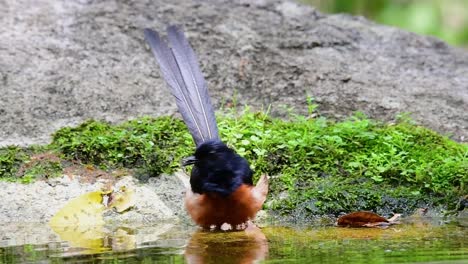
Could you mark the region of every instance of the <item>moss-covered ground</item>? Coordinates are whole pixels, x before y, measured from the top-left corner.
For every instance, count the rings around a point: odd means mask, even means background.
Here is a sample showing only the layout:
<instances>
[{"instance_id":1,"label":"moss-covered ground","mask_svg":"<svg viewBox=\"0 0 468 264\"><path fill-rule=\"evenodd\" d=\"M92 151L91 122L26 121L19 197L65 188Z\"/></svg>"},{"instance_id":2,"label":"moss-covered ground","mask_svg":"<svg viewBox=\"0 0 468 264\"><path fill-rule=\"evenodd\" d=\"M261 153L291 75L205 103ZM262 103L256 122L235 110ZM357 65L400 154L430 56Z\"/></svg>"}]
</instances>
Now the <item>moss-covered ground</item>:
<instances>
[{"instance_id":1,"label":"moss-covered ground","mask_svg":"<svg viewBox=\"0 0 468 264\"><path fill-rule=\"evenodd\" d=\"M338 122L325 119L294 115L287 119L273 118L264 113L254 113L248 110L238 114L233 110L218 116L221 138L249 161L257 177L264 173L271 176L270 194L266 207L279 214L309 216L364 210L371 210L378 213L409 213L419 207L427 206L455 210L459 198L467 194L468 170L468 145L455 142L426 128L415 125L404 117L397 123L387 124L372 120L358 113L347 120ZM0 148L0 178L4 180L30 182L37 178L60 176L71 163L107 171L127 169L137 176L156 177L162 173L170 173L180 168L180 160L194 152L194 144L182 121L172 117L143 117L117 125L91 120L76 127L66 127L59 130L53 135L52 143L45 146L33 146L26 148L12 146Z\"/></svg>"}]
</instances>

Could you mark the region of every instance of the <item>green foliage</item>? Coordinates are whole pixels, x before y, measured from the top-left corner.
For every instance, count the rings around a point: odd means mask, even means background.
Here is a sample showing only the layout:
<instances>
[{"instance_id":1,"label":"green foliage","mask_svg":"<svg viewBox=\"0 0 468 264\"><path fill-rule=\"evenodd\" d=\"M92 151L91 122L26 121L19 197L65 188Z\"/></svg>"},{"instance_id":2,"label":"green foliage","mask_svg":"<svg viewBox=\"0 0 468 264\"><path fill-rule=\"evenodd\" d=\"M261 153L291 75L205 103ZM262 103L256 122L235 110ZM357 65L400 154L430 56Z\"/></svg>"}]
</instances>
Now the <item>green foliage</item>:
<instances>
[{"instance_id":1,"label":"green foliage","mask_svg":"<svg viewBox=\"0 0 468 264\"><path fill-rule=\"evenodd\" d=\"M345 121L336 123L320 118L312 120L298 115L289 121L274 119L260 113L252 113L247 111L240 117L231 114L219 121L222 138L250 161L257 174L266 173L273 176L271 189L272 197L267 206L285 213L291 213L299 207L314 214L349 212L356 209L371 210L392 208L406 213L419 206L424 206L436 200L440 203L450 203L455 201L459 195L467 192L466 185L468 178L468 146L454 142L425 128L413 125L404 121L397 124L383 124L370 120L359 114Z\"/></svg>"},{"instance_id":2,"label":"green foliage","mask_svg":"<svg viewBox=\"0 0 468 264\"><path fill-rule=\"evenodd\" d=\"M433 205L442 205L453 209L458 198L467 193L468 169L468 145L455 142L428 129L413 124L404 114L396 124L385 124L370 120L360 113L342 122L335 122L321 118L312 118L316 105L309 99L309 117L291 114L290 120L276 119L265 113L254 113L246 109L239 115L234 108L218 118L221 139L249 161L257 177L264 173L271 176L270 196L266 206L282 214L307 216L364 210L372 210L380 213L397 212L408 213L418 207ZM108 170L125 168L132 169L136 168L146 175L154 176L164 172L169 173L180 167L180 160L194 152L193 141L182 121L171 117L148 118L144 117L116 125L91 120L76 127L62 128L53 135L53 142L39 151L30 153L18 147L9 147L0 150L0 168L5 175L21 177L24 183L40 176L51 177L61 172L63 161L55 159L53 153L60 153L62 159L95 166Z\"/></svg>"},{"instance_id":3,"label":"green foliage","mask_svg":"<svg viewBox=\"0 0 468 264\"><path fill-rule=\"evenodd\" d=\"M22 183L29 183L33 182L36 178L49 178L56 177L61 175L63 170L62 166L62 162L60 158L51 152L45 150L40 152L39 153L36 149L36 153L31 155L27 161L20 167L16 174L17 177L19 177Z\"/></svg>"},{"instance_id":4,"label":"green foliage","mask_svg":"<svg viewBox=\"0 0 468 264\"><path fill-rule=\"evenodd\" d=\"M7 146L9 147L0 148L0 176L5 177L12 177L23 163L29 158L29 155L21 148L17 146Z\"/></svg>"},{"instance_id":5,"label":"green foliage","mask_svg":"<svg viewBox=\"0 0 468 264\"><path fill-rule=\"evenodd\" d=\"M66 127L59 130L53 136L52 146L63 153L66 158L97 165L104 169L123 168L143 168L145 172L151 175L157 175L163 172L169 173L178 168L181 158L188 155L192 141L182 121L169 117L151 118L145 117L114 126L107 123L91 120L86 122L75 128Z\"/></svg>"},{"instance_id":6,"label":"green foliage","mask_svg":"<svg viewBox=\"0 0 468 264\"><path fill-rule=\"evenodd\" d=\"M23 183L29 183L40 177L41 178L54 177L60 175L62 171L61 160L56 156L48 151L45 147L33 146L27 148L23 148L16 146L7 146L9 147L0 148L0 178L13 181L18 180Z\"/></svg>"},{"instance_id":7,"label":"green foliage","mask_svg":"<svg viewBox=\"0 0 468 264\"><path fill-rule=\"evenodd\" d=\"M454 45L464 46L468 46L468 19L466 15L468 11L468 6L465 0L398 0L335 0L331 1L311 0L302 0L305 2L317 6L325 12L338 13L342 12L365 16L380 23L399 27L420 34L436 36Z\"/></svg>"}]
</instances>

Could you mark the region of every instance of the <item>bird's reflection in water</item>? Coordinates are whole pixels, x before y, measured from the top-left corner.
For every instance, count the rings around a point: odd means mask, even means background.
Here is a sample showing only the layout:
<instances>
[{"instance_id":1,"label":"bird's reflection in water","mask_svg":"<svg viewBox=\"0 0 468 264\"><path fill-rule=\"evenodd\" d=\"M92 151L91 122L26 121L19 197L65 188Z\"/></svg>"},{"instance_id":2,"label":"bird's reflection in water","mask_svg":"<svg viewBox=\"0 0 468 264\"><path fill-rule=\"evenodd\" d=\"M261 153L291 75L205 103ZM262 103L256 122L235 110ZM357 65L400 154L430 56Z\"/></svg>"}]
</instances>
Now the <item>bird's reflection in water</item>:
<instances>
[{"instance_id":1,"label":"bird's reflection in water","mask_svg":"<svg viewBox=\"0 0 468 264\"><path fill-rule=\"evenodd\" d=\"M254 225L249 226L245 231L227 232L220 232L198 231L193 234L185 250L185 258L187 262L191 264L214 263L233 263L238 264L257 263L266 258L268 253L268 242L266 237L260 229Z\"/></svg>"}]
</instances>

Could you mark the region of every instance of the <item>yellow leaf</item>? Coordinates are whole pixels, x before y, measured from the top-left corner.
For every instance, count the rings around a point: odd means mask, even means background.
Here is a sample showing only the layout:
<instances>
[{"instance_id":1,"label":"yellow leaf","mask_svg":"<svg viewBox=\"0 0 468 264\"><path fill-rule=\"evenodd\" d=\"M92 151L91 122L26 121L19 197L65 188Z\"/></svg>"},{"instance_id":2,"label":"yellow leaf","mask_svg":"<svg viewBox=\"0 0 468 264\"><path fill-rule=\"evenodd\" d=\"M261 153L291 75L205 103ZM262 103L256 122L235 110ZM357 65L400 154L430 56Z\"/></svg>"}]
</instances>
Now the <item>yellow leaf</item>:
<instances>
[{"instance_id":1,"label":"yellow leaf","mask_svg":"<svg viewBox=\"0 0 468 264\"><path fill-rule=\"evenodd\" d=\"M70 247L87 249L85 252L81 251L80 254L87 254L98 253L103 251L107 248L104 245L104 239L106 235L104 231L102 225L79 225L75 226L52 226L52 230L59 235L61 240L68 241Z\"/></svg>"},{"instance_id":2,"label":"yellow leaf","mask_svg":"<svg viewBox=\"0 0 468 264\"><path fill-rule=\"evenodd\" d=\"M105 249L104 242L105 233L103 231L104 221L102 215L103 211L107 208L102 204L103 200L103 196L110 192L94 191L96 192L89 192L73 199L69 202L58 212L52 217L49 223L54 232L58 234L62 240L68 241L72 247L79 247L89 249L85 252L81 252L81 254L89 254L101 252Z\"/></svg>"},{"instance_id":3,"label":"yellow leaf","mask_svg":"<svg viewBox=\"0 0 468 264\"><path fill-rule=\"evenodd\" d=\"M102 204L104 192L100 191L96 191L87 193L75 198L68 203L58 212L53 216L49 222L49 226L75 226L79 225L84 226L101 225L105 224L104 223L102 216L105 206Z\"/></svg>"}]
</instances>

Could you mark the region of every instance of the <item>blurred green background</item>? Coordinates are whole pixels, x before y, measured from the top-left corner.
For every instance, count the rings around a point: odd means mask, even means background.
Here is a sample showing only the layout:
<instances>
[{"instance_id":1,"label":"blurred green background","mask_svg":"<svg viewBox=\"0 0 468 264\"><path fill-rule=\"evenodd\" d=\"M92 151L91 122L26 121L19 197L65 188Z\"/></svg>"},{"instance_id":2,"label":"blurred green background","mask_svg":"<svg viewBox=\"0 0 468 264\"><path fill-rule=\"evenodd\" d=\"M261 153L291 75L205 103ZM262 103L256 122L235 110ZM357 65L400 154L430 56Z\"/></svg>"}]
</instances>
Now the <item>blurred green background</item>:
<instances>
[{"instance_id":1,"label":"blurred green background","mask_svg":"<svg viewBox=\"0 0 468 264\"><path fill-rule=\"evenodd\" d=\"M447 42L452 45L468 48L468 0L298 0L301 2L309 4L316 7L321 11L327 13L349 13L355 15L361 15L379 23L395 26L417 33L425 35L431 35L439 38Z\"/></svg>"}]
</instances>

